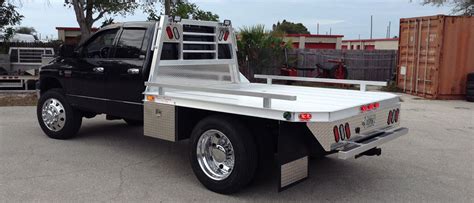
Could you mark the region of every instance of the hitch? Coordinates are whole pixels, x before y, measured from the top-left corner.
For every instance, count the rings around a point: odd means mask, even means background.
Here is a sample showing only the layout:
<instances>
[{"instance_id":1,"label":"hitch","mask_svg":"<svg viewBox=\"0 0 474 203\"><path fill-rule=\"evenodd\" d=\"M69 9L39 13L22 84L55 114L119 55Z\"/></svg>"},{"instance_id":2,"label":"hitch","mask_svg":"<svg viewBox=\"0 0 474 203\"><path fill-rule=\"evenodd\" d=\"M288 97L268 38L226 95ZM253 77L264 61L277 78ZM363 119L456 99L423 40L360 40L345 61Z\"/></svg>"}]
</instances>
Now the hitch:
<instances>
[{"instance_id":1,"label":"hitch","mask_svg":"<svg viewBox=\"0 0 474 203\"><path fill-rule=\"evenodd\" d=\"M380 156L381 154L381 150L382 152L381 148L379 148L375 147L375 148L370 149L362 153L355 156L356 159L362 156Z\"/></svg>"}]
</instances>

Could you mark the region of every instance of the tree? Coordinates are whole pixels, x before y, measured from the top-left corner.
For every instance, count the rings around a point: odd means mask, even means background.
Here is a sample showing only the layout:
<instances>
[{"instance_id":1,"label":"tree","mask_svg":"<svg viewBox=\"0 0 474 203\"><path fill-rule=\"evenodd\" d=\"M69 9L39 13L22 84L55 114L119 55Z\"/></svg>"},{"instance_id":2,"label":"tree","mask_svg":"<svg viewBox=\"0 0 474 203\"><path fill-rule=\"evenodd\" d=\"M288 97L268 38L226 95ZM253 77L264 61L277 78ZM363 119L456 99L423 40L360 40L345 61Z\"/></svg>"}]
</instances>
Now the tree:
<instances>
[{"instance_id":1,"label":"tree","mask_svg":"<svg viewBox=\"0 0 474 203\"><path fill-rule=\"evenodd\" d=\"M24 16L20 15L16 10L16 6L12 4L4 2L6 1L4 0L0 0L0 31L5 32L5 39L9 39L14 33L14 29L10 26L13 26L19 24L21 20L22 20Z\"/></svg>"},{"instance_id":2,"label":"tree","mask_svg":"<svg viewBox=\"0 0 474 203\"><path fill-rule=\"evenodd\" d=\"M133 12L137 8L139 7L139 4L134 1L121 1L99 0L65 0L65 6L74 8L75 13L76 17L76 21L78 22L81 32L81 43L90 36L92 32L92 25L100 19L104 17L104 15L125 15ZM146 4L153 4L153 1L150 1Z\"/></svg>"},{"instance_id":3,"label":"tree","mask_svg":"<svg viewBox=\"0 0 474 203\"><path fill-rule=\"evenodd\" d=\"M278 23L273 25L273 31L282 33L291 34L310 34L310 33L306 27L301 23L295 23L284 20L280 23L279 21Z\"/></svg>"},{"instance_id":4,"label":"tree","mask_svg":"<svg viewBox=\"0 0 474 203\"><path fill-rule=\"evenodd\" d=\"M253 73L248 74L251 76L255 73L265 73L265 71L270 71L270 74L274 74L272 68L279 67L285 60L284 53L285 49L291 49L291 44L283 42L283 37L273 32L266 31L264 25L256 25L254 26L241 28L239 33L238 50L238 56L239 64L250 69Z\"/></svg>"},{"instance_id":5,"label":"tree","mask_svg":"<svg viewBox=\"0 0 474 203\"><path fill-rule=\"evenodd\" d=\"M427 5L442 6L446 4L451 4L454 6L452 10L453 14L458 14L463 15L474 16L474 0L423 0L422 3L423 5Z\"/></svg>"},{"instance_id":6,"label":"tree","mask_svg":"<svg viewBox=\"0 0 474 203\"><path fill-rule=\"evenodd\" d=\"M213 14L212 12L201 10L196 4L187 2L188 1L178 1L175 3L170 3L171 6L168 15L165 7L165 15L179 16L184 19L204 20L209 21L217 21L219 20L219 16L217 14ZM159 20L159 15L152 11L149 14L148 20Z\"/></svg>"},{"instance_id":7,"label":"tree","mask_svg":"<svg viewBox=\"0 0 474 203\"><path fill-rule=\"evenodd\" d=\"M36 32L35 28L31 27L28 27L23 26L15 28L15 31L16 33L27 34L33 35L36 34L37 30Z\"/></svg>"}]
</instances>

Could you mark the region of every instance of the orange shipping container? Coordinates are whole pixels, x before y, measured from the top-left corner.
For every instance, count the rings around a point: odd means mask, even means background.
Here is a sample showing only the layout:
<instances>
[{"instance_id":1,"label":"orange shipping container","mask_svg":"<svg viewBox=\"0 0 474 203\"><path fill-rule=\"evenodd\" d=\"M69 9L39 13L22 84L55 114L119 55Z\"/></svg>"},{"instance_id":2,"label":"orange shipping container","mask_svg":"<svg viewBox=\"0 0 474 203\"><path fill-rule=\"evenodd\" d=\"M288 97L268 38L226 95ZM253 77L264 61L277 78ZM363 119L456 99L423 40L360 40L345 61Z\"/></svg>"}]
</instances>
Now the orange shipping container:
<instances>
[{"instance_id":1,"label":"orange shipping container","mask_svg":"<svg viewBox=\"0 0 474 203\"><path fill-rule=\"evenodd\" d=\"M440 15L427 17L405 18L400 20L400 29L399 52L397 78L398 87L407 93L433 99L462 99L465 97L467 74L474 71L474 17L464 16L449 16Z\"/></svg>"}]
</instances>

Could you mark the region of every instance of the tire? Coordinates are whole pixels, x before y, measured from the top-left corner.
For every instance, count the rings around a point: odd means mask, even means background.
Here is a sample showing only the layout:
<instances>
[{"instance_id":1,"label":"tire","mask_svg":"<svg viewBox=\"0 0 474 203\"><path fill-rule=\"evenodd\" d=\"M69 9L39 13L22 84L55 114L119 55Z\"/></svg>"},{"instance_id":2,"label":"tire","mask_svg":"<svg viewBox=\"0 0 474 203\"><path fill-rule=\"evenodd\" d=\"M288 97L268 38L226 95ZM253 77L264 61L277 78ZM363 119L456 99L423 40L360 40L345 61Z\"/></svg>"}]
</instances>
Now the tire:
<instances>
[{"instance_id":1,"label":"tire","mask_svg":"<svg viewBox=\"0 0 474 203\"><path fill-rule=\"evenodd\" d=\"M56 139L69 139L74 137L77 133L82 123L82 116L80 112L72 108L72 107L67 101L61 89L51 89L40 96L37 106L37 118L40 126L46 135L51 138ZM50 108L45 108L48 103ZM51 122L49 124L45 123L49 121Z\"/></svg>"},{"instance_id":2,"label":"tire","mask_svg":"<svg viewBox=\"0 0 474 203\"><path fill-rule=\"evenodd\" d=\"M217 193L226 194L237 192L250 183L254 176L256 171L258 157L256 144L254 138L246 127L241 123L238 120L223 116L211 116L199 122L192 132L191 139L190 162L195 175L202 184L208 189ZM229 160L233 158L233 165L227 165L224 160L225 167L219 163L214 165L213 163L220 162L219 159ZM211 161L206 162L202 155L207 151L198 149L206 149L212 157ZM223 173L216 175L209 175L212 166L217 166L213 169ZM213 139L215 143L224 143L224 145L214 144L210 144ZM225 174L226 168L232 168ZM197 148L200 146L213 146L211 147L205 147ZM226 144L230 141L230 145ZM217 154L221 154L220 158ZM223 151L219 150L222 147Z\"/></svg>"},{"instance_id":3,"label":"tire","mask_svg":"<svg viewBox=\"0 0 474 203\"><path fill-rule=\"evenodd\" d=\"M133 126L143 126L143 121L138 120L124 119L124 120L128 125Z\"/></svg>"},{"instance_id":4,"label":"tire","mask_svg":"<svg viewBox=\"0 0 474 203\"><path fill-rule=\"evenodd\" d=\"M332 67L330 71L330 78L337 79L347 79L348 77L348 70L346 66L342 66L342 73L338 73L337 71L339 67L339 65L336 65Z\"/></svg>"}]
</instances>

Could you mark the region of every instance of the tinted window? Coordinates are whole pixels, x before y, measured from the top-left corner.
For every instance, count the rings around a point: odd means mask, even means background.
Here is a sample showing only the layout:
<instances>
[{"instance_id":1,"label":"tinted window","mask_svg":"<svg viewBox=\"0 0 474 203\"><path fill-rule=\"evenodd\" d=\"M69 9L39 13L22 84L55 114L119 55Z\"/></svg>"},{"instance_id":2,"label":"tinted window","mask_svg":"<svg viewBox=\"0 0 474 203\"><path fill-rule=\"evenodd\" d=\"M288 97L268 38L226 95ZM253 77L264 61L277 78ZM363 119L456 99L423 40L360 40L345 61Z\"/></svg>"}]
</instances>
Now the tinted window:
<instances>
[{"instance_id":1,"label":"tinted window","mask_svg":"<svg viewBox=\"0 0 474 203\"><path fill-rule=\"evenodd\" d=\"M82 53L84 57L89 58L107 58L111 49L113 46L113 42L117 32L117 28L113 30L107 30L99 33L90 41L83 48Z\"/></svg>"},{"instance_id":2,"label":"tinted window","mask_svg":"<svg viewBox=\"0 0 474 203\"><path fill-rule=\"evenodd\" d=\"M143 40L144 42L145 29L124 29L121 35L116 48L115 55L116 58L140 58L141 54L143 59L146 53L144 48L143 47L144 45Z\"/></svg>"}]
</instances>

